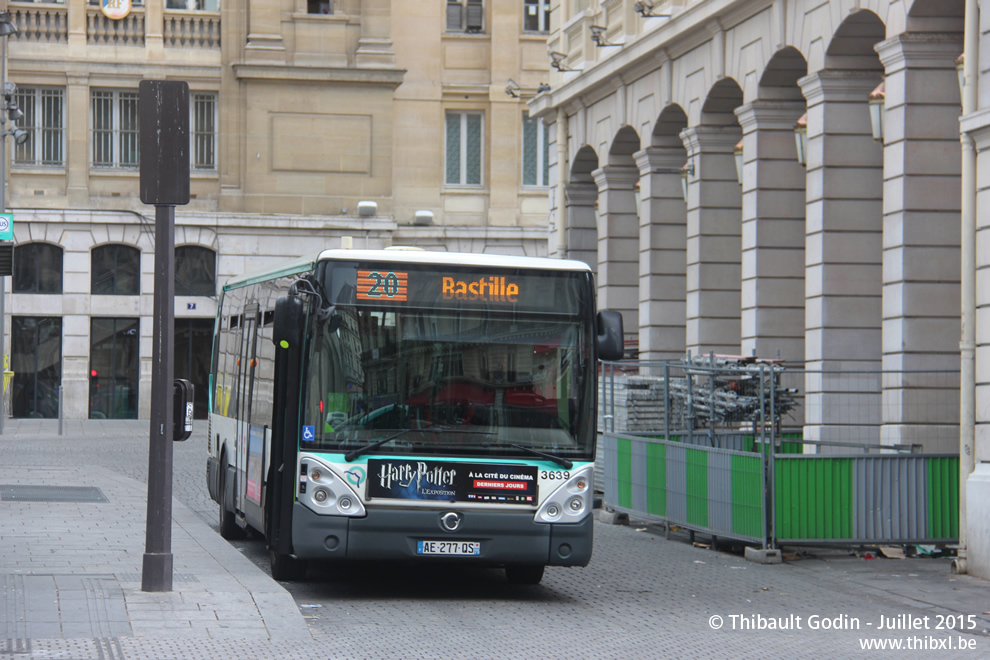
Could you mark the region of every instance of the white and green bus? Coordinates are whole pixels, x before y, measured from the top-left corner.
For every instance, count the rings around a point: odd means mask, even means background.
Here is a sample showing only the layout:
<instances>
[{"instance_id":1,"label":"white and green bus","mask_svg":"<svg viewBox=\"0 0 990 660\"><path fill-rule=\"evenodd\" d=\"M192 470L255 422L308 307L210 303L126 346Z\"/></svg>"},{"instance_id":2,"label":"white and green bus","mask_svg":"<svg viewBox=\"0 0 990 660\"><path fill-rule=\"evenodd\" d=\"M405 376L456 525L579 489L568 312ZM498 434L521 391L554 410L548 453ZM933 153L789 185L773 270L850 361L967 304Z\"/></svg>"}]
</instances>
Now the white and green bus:
<instances>
[{"instance_id":1,"label":"white and green bus","mask_svg":"<svg viewBox=\"0 0 990 660\"><path fill-rule=\"evenodd\" d=\"M597 360L622 357L622 323L618 312L596 312L593 274L585 263L564 260L403 250L326 250L316 256L226 283L218 306L212 362L207 480L211 497L219 503L221 535L234 539L250 527L265 537L275 579L301 579L308 561L380 560L449 561L504 567L510 583L539 583L546 566L585 566L591 557L593 536L593 464L596 448Z\"/></svg>"}]
</instances>

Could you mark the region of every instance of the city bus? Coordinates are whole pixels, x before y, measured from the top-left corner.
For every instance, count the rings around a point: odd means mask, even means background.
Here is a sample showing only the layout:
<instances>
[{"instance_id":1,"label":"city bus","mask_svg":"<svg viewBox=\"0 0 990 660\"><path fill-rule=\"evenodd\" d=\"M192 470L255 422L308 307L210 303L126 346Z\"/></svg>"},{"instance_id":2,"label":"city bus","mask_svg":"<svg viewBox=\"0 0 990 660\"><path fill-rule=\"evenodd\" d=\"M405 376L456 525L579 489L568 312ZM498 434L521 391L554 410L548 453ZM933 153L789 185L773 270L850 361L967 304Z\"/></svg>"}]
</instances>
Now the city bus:
<instances>
[{"instance_id":1,"label":"city bus","mask_svg":"<svg viewBox=\"0 0 990 660\"><path fill-rule=\"evenodd\" d=\"M302 579L308 562L364 560L462 563L504 569L509 583L538 584L546 566L586 566L591 557L593 536L593 480L597 433L597 359L620 359L623 347L621 315L613 311L596 312L594 275L585 263L567 260L393 249L373 250L332 249L255 274L234 278L224 285L217 310L210 382L208 489L219 506L220 534L230 540L250 529L264 537L275 580Z\"/></svg>"}]
</instances>

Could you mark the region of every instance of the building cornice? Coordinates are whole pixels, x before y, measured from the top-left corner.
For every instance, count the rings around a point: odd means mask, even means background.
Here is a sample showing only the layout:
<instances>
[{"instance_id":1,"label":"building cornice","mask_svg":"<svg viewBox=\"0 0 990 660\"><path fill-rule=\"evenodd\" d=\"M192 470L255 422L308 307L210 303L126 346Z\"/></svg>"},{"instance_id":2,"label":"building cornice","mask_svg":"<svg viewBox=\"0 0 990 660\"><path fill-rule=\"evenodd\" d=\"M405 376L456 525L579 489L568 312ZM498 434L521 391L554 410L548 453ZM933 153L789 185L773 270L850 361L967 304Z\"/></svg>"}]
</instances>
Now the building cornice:
<instances>
[{"instance_id":1,"label":"building cornice","mask_svg":"<svg viewBox=\"0 0 990 660\"><path fill-rule=\"evenodd\" d=\"M326 82L381 86L395 88L401 84L406 71L402 69L365 69L322 67L309 67L272 64L258 64L238 63L232 65L235 77L239 80L265 80L281 82Z\"/></svg>"}]
</instances>

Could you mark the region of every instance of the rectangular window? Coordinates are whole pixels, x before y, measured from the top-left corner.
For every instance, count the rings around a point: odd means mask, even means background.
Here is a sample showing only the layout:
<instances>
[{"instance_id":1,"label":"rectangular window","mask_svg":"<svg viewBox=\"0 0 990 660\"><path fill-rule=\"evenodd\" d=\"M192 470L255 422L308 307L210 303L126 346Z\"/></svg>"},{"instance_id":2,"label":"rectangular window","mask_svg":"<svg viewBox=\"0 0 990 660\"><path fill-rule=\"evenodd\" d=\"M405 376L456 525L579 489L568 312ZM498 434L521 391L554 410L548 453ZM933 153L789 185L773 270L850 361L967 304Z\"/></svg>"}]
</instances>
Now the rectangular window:
<instances>
[{"instance_id":1,"label":"rectangular window","mask_svg":"<svg viewBox=\"0 0 990 660\"><path fill-rule=\"evenodd\" d=\"M523 143L522 166L523 178L521 183L525 186L549 186L549 128L539 119L530 117L527 112L523 114Z\"/></svg>"},{"instance_id":2,"label":"rectangular window","mask_svg":"<svg viewBox=\"0 0 990 660\"><path fill-rule=\"evenodd\" d=\"M15 134L14 162L18 164L60 167L64 167L64 90L60 88L34 87L18 87L15 96L17 105L24 114L16 123L18 128L25 132L23 136Z\"/></svg>"},{"instance_id":3,"label":"rectangular window","mask_svg":"<svg viewBox=\"0 0 990 660\"><path fill-rule=\"evenodd\" d=\"M92 166L99 168L117 167L122 168L138 168L138 129L139 125L138 104L138 92L111 90L93 90L91 93L92 117Z\"/></svg>"},{"instance_id":4,"label":"rectangular window","mask_svg":"<svg viewBox=\"0 0 990 660\"><path fill-rule=\"evenodd\" d=\"M482 139L483 117L481 113L473 112L448 112L446 116L446 170L445 183L452 185L482 185Z\"/></svg>"},{"instance_id":5,"label":"rectangular window","mask_svg":"<svg viewBox=\"0 0 990 660\"><path fill-rule=\"evenodd\" d=\"M483 31L484 25L484 6L482 0L446 0L446 31L451 32L458 32L479 33Z\"/></svg>"},{"instance_id":6,"label":"rectangular window","mask_svg":"<svg viewBox=\"0 0 990 660\"><path fill-rule=\"evenodd\" d=\"M210 92L193 92L191 101L192 159L191 165L193 170L216 170L216 137L217 115L217 94Z\"/></svg>"},{"instance_id":7,"label":"rectangular window","mask_svg":"<svg viewBox=\"0 0 990 660\"><path fill-rule=\"evenodd\" d=\"M527 32L533 32L548 33L550 30L550 0L524 0L523 30Z\"/></svg>"}]
</instances>

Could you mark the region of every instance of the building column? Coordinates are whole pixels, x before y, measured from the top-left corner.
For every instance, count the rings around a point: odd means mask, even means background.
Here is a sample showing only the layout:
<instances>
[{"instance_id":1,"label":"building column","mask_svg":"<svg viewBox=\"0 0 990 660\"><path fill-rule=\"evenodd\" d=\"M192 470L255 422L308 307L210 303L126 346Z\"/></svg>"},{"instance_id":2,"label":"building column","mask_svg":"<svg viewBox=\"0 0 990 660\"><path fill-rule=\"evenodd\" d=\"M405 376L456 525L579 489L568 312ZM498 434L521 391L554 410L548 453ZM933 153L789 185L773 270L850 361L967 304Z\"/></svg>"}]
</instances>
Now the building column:
<instances>
[{"instance_id":1,"label":"building column","mask_svg":"<svg viewBox=\"0 0 990 660\"><path fill-rule=\"evenodd\" d=\"M738 354L740 350L740 292L741 264L740 191L735 168L734 149L740 137L739 127L699 126L685 129L679 133L694 171L688 178L688 192L686 226L686 349L693 354Z\"/></svg>"},{"instance_id":2,"label":"building column","mask_svg":"<svg viewBox=\"0 0 990 660\"><path fill-rule=\"evenodd\" d=\"M634 154L640 173L639 210L639 357L643 360L658 360L683 357L685 349L686 232L686 208L682 192L680 171L685 161L684 149L672 148L650 147Z\"/></svg>"},{"instance_id":3,"label":"building column","mask_svg":"<svg viewBox=\"0 0 990 660\"><path fill-rule=\"evenodd\" d=\"M876 49L885 68L883 244L883 287L882 360L884 372L881 439L884 444L922 443L927 452L958 452L960 314L959 310L960 190L960 163L958 81L954 61L963 48L961 36L906 33L878 44Z\"/></svg>"},{"instance_id":4,"label":"building column","mask_svg":"<svg viewBox=\"0 0 990 660\"><path fill-rule=\"evenodd\" d=\"M806 109L803 103L767 101L757 101L735 109L743 132L744 175L742 187L741 250L741 354L799 362L804 360L805 169L797 162L793 126Z\"/></svg>"},{"instance_id":5,"label":"building column","mask_svg":"<svg viewBox=\"0 0 990 660\"><path fill-rule=\"evenodd\" d=\"M566 210L565 216L567 220L565 231L566 235L566 258L586 262L597 274L598 266L597 244L598 238L596 203L598 195L597 187L590 183L570 183L565 185L565 200L563 200Z\"/></svg>"},{"instance_id":6,"label":"building column","mask_svg":"<svg viewBox=\"0 0 990 660\"><path fill-rule=\"evenodd\" d=\"M89 118L90 114L89 75L72 73L67 75L65 110L66 158L66 196L69 208L86 208L90 207L89 182Z\"/></svg>"},{"instance_id":7,"label":"building column","mask_svg":"<svg viewBox=\"0 0 990 660\"><path fill-rule=\"evenodd\" d=\"M248 26L247 42L244 51L244 57L247 62L283 62L285 55L285 47L283 41L281 23L281 5L270 0L248 0L247 12Z\"/></svg>"},{"instance_id":8,"label":"building column","mask_svg":"<svg viewBox=\"0 0 990 660\"><path fill-rule=\"evenodd\" d=\"M361 0L361 29L355 56L355 68L396 68L396 58L391 37L391 5L390 0Z\"/></svg>"},{"instance_id":9,"label":"building column","mask_svg":"<svg viewBox=\"0 0 990 660\"><path fill-rule=\"evenodd\" d=\"M592 172L598 191L598 308L622 312L625 338L635 338L639 323L638 306L638 283L639 225L636 196L634 187L640 177L636 167L607 165Z\"/></svg>"},{"instance_id":10,"label":"building column","mask_svg":"<svg viewBox=\"0 0 990 660\"><path fill-rule=\"evenodd\" d=\"M961 475L960 487L965 490L965 519L959 522L965 525L968 573L990 580L990 473L990 324L978 320L990 319L990 251L977 248L990 240L990 201L990 177L977 177L976 246L969 246L975 251L976 283L975 297L976 313L975 393L974 466L968 477ZM974 143L977 154L977 172L990 172L990 108L965 115L961 120L961 129Z\"/></svg>"},{"instance_id":11,"label":"building column","mask_svg":"<svg viewBox=\"0 0 990 660\"><path fill-rule=\"evenodd\" d=\"M883 179L882 149L872 138L867 97L882 79L876 72L824 70L798 80L808 104L808 154L806 188L805 300L806 311L805 350L807 375L805 382L805 439L878 444L880 420L882 203Z\"/></svg>"},{"instance_id":12,"label":"building column","mask_svg":"<svg viewBox=\"0 0 990 660\"><path fill-rule=\"evenodd\" d=\"M164 18L164 2L158 2L152 1L145 4L145 47L148 59L151 61L160 61L164 56L164 42L163 38Z\"/></svg>"}]
</instances>

